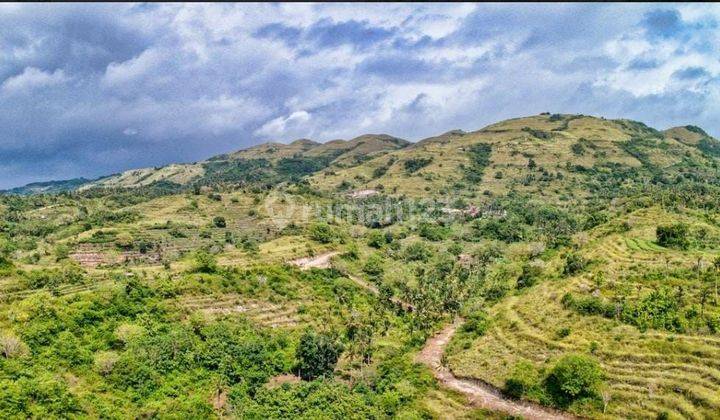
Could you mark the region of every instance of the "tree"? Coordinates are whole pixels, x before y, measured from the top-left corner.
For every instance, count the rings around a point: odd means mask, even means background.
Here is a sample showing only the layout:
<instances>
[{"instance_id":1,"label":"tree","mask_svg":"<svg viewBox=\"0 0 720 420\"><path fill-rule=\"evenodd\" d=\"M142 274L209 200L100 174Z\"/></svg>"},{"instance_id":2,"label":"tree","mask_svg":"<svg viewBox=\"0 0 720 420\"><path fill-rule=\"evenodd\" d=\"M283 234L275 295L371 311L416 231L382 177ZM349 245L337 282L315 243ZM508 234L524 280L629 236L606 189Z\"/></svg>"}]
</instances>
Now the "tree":
<instances>
[{"instance_id":1,"label":"tree","mask_svg":"<svg viewBox=\"0 0 720 420\"><path fill-rule=\"evenodd\" d=\"M604 375L602 369L596 360L588 356L576 354L569 354L561 358L554 366L548 377L548 385L552 394L557 398L559 403L564 405L582 397L592 397L596 396L600 389Z\"/></svg>"},{"instance_id":2,"label":"tree","mask_svg":"<svg viewBox=\"0 0 720 420\"><path fill-rule=\"evenodd\" d=\"M377 278L383 274L384 270L383 263L383 259L377 254L372 254L367 260L363 267L363 271L373 278Z\"/></svg>"},{"instance_id":3,"label":"tree","mask_svg":"<svg viewBox=\"0 0 720 420\"><path fill-rule=\"evenodd\" d=\"M312 380L322 377L331 377L338 359L342 351L342 346L334 336L322 333L317 333L310 331L306 331L300 339L296 353L298 375L305 380Z\"/></svg>"},{"instance_id":4,"label":"tree","mask_svg":"<svg viewBox=\"0 0 720 420\"><path fill-rule=\"evenodd\" d=\"M689 229L687 225L683 223L676 223L678 224L657 226L656 231L656 235L658 244L664 247L684 250L688 248L690 243L689 240Z\"/></svg>"},{"instance_id":5,"label":"tree","mask_svg":"<svg viewBox=\"0 0 720 420\"><path fill-rule=\"evenodd\" d=\"M380 248L386 244L386 237L382 231L376 230L371 230L368 234L367 242L368 246L375 248Z\"/></svg>"},{"instance_id":6,"label":"tree","mask_svg":"<svg viewBox=\"0 0 720 420\"><path fill-rule=\"evenodd\" d=\"M405 260L410 261L426 261L432 254L432 252L427 245L421 242L413 242L406 247L404 251L404 256Z\"/></svg>"},{"instance_id":7,"label":"tree","mask_svg":"<svg viewBox=\"0 0 720 420\"><path fill-rule=\"evenodd\" d=\"M320 243L326 244L331 243L337 241L340 237L339 233L332 227L326 223L322 222L312 224L309 229L309 234L310 238Z\"/></svg>"},{"instance_id":8,"label":"tree","mask_svg":"<svg viewBox=\"0 0 720 420\"><path fill-rule=\"evenodd\" d=\"M211 254L204 251L200 251L196 253L194 261L193 270L194 272L207 273L213 273L217 271L218 267L217 263L217 259Z\"/></svg>"},{"instance_id":9,"label":"tree","mask_svg":"<svg viewBox=\"0 0 720 420\"><path fill-rule=\"evenodd\" d=\"M10 260L10 256L14 250L14 248L11 243L11 242L1 237L0 238L0 269L4 268L8 268L12 266Z\"/></svg>"}]
</instances>

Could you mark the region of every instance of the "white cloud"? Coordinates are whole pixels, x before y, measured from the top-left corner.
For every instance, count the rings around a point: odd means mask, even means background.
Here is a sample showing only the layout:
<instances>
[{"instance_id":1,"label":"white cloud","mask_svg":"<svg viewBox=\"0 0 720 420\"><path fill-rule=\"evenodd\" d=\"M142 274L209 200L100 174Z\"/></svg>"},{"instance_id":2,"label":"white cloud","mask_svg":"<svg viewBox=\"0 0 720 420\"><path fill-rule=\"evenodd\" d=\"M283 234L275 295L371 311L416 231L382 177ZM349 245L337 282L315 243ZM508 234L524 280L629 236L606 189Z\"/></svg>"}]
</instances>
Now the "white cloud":
<instances>
[{"instance_id":1,"label":"white cloud","mask_svg":"<svg viewBox=\"0 0 720 420\"><path fill-rule=\"evenodd\" d=\"M162 57L161 53L154 49L147 49L138 56L126 61L119 63L113 62L108 65L102 79L103 84L107 86L116 86L134 82L151 72L155 67L161 63Z\"/></svg>"},{"instance_id":2,"label":"white cloud","mask_svg":"<svg viewBox=\"0 0 720 420\"><path fill-rule=\"evenodd\" d=\"M26 93L33 89L54 86L67 82L69 79L63 70L58 69L53 72L46 72L34 67L26 67L21 74L7 78L2 84L2 90L9 93Z\"/></svg>"},{"instance_id":3,"label":"white cloud","mask_svg":"<svg viewBox=\"0 0 720 420\"><path fill-rule=\"evenodd\" d=\"M293 135L297 137L310 137L308 132L309 127L307 123L311 120L311 115L302 109L301 111L296 111L287 116L278 117L266 123L255 132L257 135L269 138L288 139L288 135Z\"/></svg>"}]
</instances>

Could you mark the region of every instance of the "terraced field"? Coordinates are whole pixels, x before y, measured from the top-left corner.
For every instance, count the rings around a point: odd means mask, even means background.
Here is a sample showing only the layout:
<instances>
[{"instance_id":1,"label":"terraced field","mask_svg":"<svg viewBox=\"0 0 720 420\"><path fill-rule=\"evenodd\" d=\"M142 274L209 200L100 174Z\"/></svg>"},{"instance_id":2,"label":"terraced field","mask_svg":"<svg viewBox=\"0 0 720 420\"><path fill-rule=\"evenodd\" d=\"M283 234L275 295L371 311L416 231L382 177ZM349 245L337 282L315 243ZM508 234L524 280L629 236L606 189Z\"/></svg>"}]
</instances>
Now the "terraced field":
<instances>
[{"instance_id":1,"label":"terraced field","mask_svg":"<svg viewBox=\"0 0 720 420\"><path fill-rule=\"evenodd\" d=\"M672 418L716 418L720 412L720 337L713 335L683 334L651 329L644 332L617 319L579 314L566 308L560 300L568 292L578 295L610 296L615 288L628 281L628 273L645 270L649 267L684 267L690 269L696 265L698 258L709 260L714 250L686 252L667 249L659 246L648 234L648 227L668 218L659 208L634 213L629 217L635 220L633 228L623 237L617 234L598 237L587 244L584 255L600 261L592 271L569 278L553 278L504 300L490 309L491 326L484 336L472 342L469 349L456 351L446 357L455 375L481 379L502 388L513 367L520 361L528 361L539 368L546 368L566 353L589 353L599 360L606 374L606 388L602 395L607 405L600 417L619 418L652 418L668 415ZM654 286L641 283L631 283L629 297L643 295ZM599 271L605 274L605 284L599 286L594 278ZM692 287L685 285L688 295L695 293Z\"/></svg>"},{"instance_id":2,"label":"terraced field","mask_svg":"<svg viewBox=\"0 0 720 420\"><path fill-rule=\"evenodd\" d=\"M177 304L189 313L198 312L211 317L218 317L234 315L241 315L260 325L275 328L293 328L302 322L302 317L298 312L297 302L290 304L279 304L253 299L247 299L235 294L219 295L189 296L179 299Z\"/></svg>"}]
</instances>

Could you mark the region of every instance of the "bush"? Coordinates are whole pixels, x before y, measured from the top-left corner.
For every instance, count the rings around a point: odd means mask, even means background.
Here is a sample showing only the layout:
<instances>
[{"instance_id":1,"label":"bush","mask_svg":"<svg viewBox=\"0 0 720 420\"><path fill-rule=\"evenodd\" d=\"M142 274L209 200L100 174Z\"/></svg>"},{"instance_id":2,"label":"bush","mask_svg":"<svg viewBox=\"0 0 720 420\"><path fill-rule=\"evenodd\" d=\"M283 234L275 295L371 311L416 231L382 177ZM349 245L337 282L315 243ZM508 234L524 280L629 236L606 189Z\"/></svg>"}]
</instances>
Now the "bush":
<instances>
[{"instance_id":1,"label":"bush","mask_svg":"<svg viewBox=\"0 0 720 420\"><path fill-rule=\"evenodd\" d=\"M422 237L431 241L437 241L444 240L448 236L450 232L449 228L425 222L424 222L419 225L419 235Z\"/></svg>"},{"instance_id":2,"label":"bush","mask_svg":"<svg viewBox=\"0 0 720 420\"><path fill-rule=\"evenodd\" d=\"M309 231L309 235L311 239L323 244L332 243L340 240L341 236L335 229L326 223L322 222L318 222L310 226Z\"/></svg>"},{"instance_id":3,"label":"bush","mask_svg":"<svg viewBox=\"0 0 720 420\"><path fill-rule=\"evenodd\" d=\"M428 246L421 242L414 242L407 246L404 251L404 259L407 261L419 261L426 262L432 253Z\"/></svg>"},{"instance_id":4,"label":"bush","mask_svg":"<svg viewBox=\"0 0 720 420\"><path fill-rule=\"evenodd\" d=\"M384 271L382 258L376 254L372 254L367 260L363 267L363 271L372 277L376 278L382 275Z\"/></svg>"},{"instance_id":5,"label":"bush","mask_svg":"<svg viewBox=\"0 0 720 420\"><path fill-rule=\"evenodd\" d=\"M121 232L123 233L118 234L115 240L115 244L120 248L124 249L128 249L132 247L134 239L133 238L130 234L126 232Z\"/></svg>"},{"instance_id":6,"label":"bush","mask_svg":"<svg viewBox=\"0 0 720 420\"><path fill-rule=\"evenodd\" d=\"M325 334L320 334L308 331L301 336L296 353L297 363L297 368L300 377L306 380L312 380L322 377L331 377L338 359L342 351L342 347L335 337Z\"/></svg>"},{"instance_id":7,"label":"bush","mask_svg":"<svg viewBox=\"0 0 720 420\"><path fill-rule=\"evenodd\" d=\"M213 218L213 225L218 228L225 228L226 226L226 220L225 218L221 216L218 216Z\"/></svg>"},{"instance_id":8,"label":"bush","mask_svg":"<svg viewBox=\"0 0 720 420\"><path fill-rule=\"evenodd\" d=\"M576 274L584 270L587 266L587 260L578 254L573 252L571 252L566 255L566 259L565 264L563 268L563 274L566 276L571 276Z\"/></svg>"},{"instance_id":9,"label":"bush","mask_svg":"<svg viewBox=\"0 0 720 420\"><path fill-rule=\"evenodd\" d=\"M498 240L506 242L517 242L523 240L527 235L525 226L521 221L514 218L510 218L508 219L484 219L476 220L472 225L473 230L476 235L485 238Z\"/></svg>"},{"instance_id":10,"label":"bush","mask_svg":"<svg viewBox=\"0 0 720 420\"><path fill-rule=\"evenodd\" d=\"M478 312L473 314L467 318L465 322L461 328L461 332L470 335L474 337L478 337L483 336L486 332L489 326L490 321L489 320L486 313L482 312Z\"/></svg>"},{"instance_id":11,"label":"bush","mask_svg":"<svg viewBox=\"0 0 720 420\"><path fill-rule=\"evenodd\" d=\"M404 161L404 167L407 173L413 173L427 166L432 162L433 158L426 158L421 157L417 158L412 158Z\"/></svg>"},{"instance_id":12,"label":"bush","mask_svg":"<svg viewBox=\"0 0 720 420\"><path fill-rule=\"evenodd\" d=\"M588 397L594 397L598 394L604 375L602 369L597 361L589 356L575 354L571 354L562 357L555 365L552 369L547 379L548 387L552 394L557 400L560 405L566 405L579 398Z\"/></svg>"},{"instance_id":13,"label":"bush","mask_svg":"<svg viewBox=\"0 0 720 420\"><path fill-rule=\"evenodd\" d=\"M530 287L536 284L542 274L542 268L540 265L528 263L525 263L522 268L522 272L517 281L517 288L520 289Z\"/></svg>"},{"instance_id":14,"label":"bush","mask_svg":"<svg viewBox=\"0 0 720 420\"><path fill-rule=\"evenodd\" d=\"M208 253L204 251L200 251L196 253L194 260L193 269L194 272L205 273L214 273L218 270L217 259L213 255Z\"/></svg>"},{"instance_id":15,"label":"bush","mask_svg":"<svg viewBox=\"0 0 720 420\"><path fill-rule=\"evenodd\" d=\"M683 223L673 224L674 225L657 226L656 231L656 235L658 244L664 247L684 250L689 247L689 229L687 225Z\"/></svg>"},{"instance_id":16,"label":"bush","mask_svg":"<svg viewBox=\"0 0 720 420\"><path fill-rule=\"evenodd\" d=\"M381 231L375 230L371 230L368 235L367 242L368 246L375 248L380 248L386 244L386 236Z\"/></svg>"}]
</instances>

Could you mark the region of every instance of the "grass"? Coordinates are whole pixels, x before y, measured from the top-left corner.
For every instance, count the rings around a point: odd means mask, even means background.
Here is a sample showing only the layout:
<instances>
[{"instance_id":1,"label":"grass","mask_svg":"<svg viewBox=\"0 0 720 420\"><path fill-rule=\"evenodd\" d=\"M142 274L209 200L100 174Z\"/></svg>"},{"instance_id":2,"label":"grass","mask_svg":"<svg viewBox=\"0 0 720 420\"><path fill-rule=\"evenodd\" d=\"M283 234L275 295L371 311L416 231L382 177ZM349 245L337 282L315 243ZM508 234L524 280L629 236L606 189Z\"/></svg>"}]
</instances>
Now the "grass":
<instances>
[{"instance_id":1,"label":"grass","mask_svg":"<svg viewBox=\"0 0 720 420\"><path fill-rule=\"evenodd\" d=\"M592 353L601 363L606 373L606 384L610 399L606 412L593 413L592 417L654 418L665 411L676 418L713 418L720 410L720 336L694 333L680 334L667 331L649 330L645 332L617 320L594 316L585 316L566 309L559 300L565 293L586 294L596 290L606 297L612 296L620 285L630 283L630 298L643 293L655 286L647 283L634 283L629 274L655 266L664 268L668 257L672 266L692 270L699 257L707 259L718 253L720 249L710 249L681 252L660 247L649 237L654 225L680 219L698 224L704 223L689 216L676 216L655 208L630 213L626 218L634 223L632 229L624 234L606 234L603 225L590 232L590 238L581 251L589 258L603 259L596 269L605 272L605 283L598 288L593 279L594 270L568 279L558 278L547 280L526 291L507 298L490 309L491 327L485 335L464 346L456 344L448 356L449 363L455 374L483 379L501 388L512 367L521 360L529 361L539 367L548 367L564 353ZM692 300L696 295L698 285L689 280L681 283ZM557 331L564 328L571 332L565 337L559 336Z\"/></svg>"}]
</instances>

